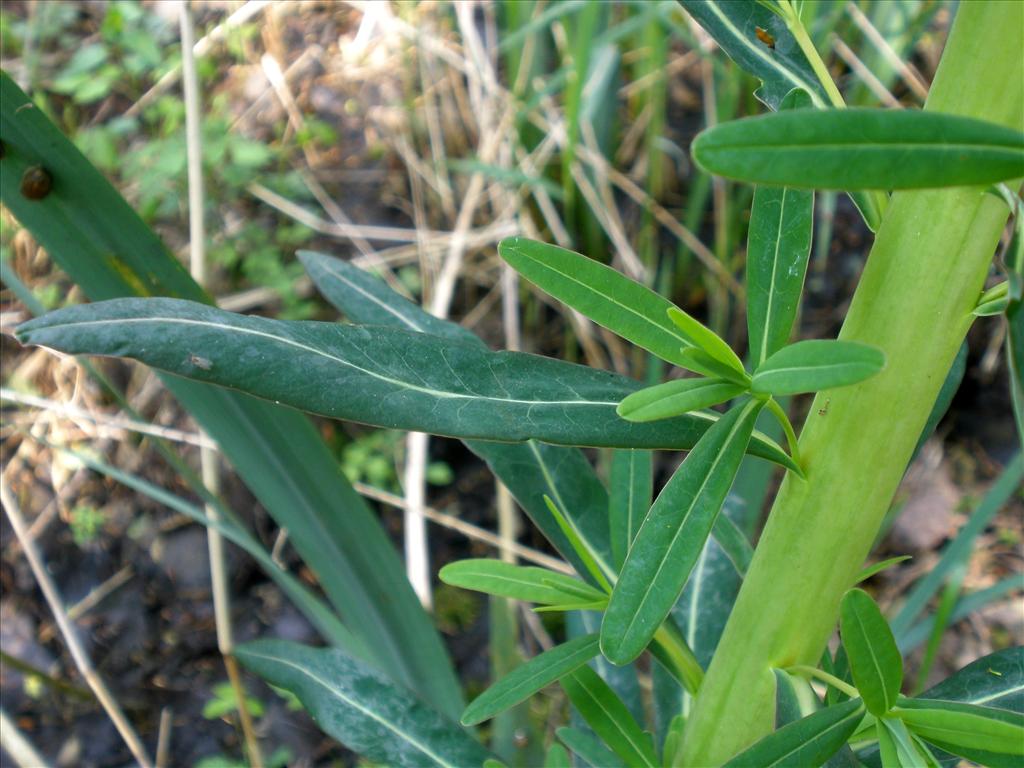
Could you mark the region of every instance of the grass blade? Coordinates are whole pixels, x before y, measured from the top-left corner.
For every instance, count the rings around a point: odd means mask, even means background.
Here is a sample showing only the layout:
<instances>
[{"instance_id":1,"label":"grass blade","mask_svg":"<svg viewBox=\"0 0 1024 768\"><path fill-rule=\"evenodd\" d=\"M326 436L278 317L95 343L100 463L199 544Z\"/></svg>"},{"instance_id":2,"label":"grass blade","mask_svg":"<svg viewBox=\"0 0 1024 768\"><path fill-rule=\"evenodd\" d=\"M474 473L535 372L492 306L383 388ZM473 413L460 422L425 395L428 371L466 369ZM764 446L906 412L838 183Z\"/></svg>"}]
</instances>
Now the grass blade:
<instances>
[{"instance_id":1,"label":"grass blade","mask_svg":"<svg viewBox=\"0 0 1024 768\"><path fill-rule=\"evenodd\" d=\"M599 653L599 643L597 634L591 634L562 644L536 656L494 684L470 704L462 714L461 721L464 725L473 725L493 717L497 714L521 702L538 691L585 664Z\"/></svg>"},{"instance_id":2,"label":"grass blade","mask_svg":"<svg viewBox=\"0 0 1024 768\"><path fill-rule=\"evenodd\" d=\"M259 640L236 647L235 655L242 664L274 685L295 694L323 730L366 758L386 764L406 767L439 766L454 768L481 764L492 757L465 730L424 705L415 697L372 668L336 649L322 650L278 640Z\"/></svg>"},{"instance_id":3,"label":"grass blade","mask_svg":"<svg viewBox=\"0 0 1024 768\"><path fill-rule=\"evenodd\" d=\"M808 189L861 190L915 189L988 184L1024 176L1024 133L996 124L955 115L907 110L854 109L834 110L801 109L770 114L720 124L701 133L694 141L692 150L695 161L709 173L752 183Z\"/></svg>"},{"instance_id":4,"label":"grass blade","mask_svg":"<svg viewBox=\"0 0 1024 768\"><path fill-rule=\"evenodd\" d=\"M627 557L604 618L601 634L602 653L614 663L623 664L633 660L643 651L677 600L704 546L731 485L763 401L752 400L726 414L691 451L652 506Z\"/></svg>"}]
</instances>

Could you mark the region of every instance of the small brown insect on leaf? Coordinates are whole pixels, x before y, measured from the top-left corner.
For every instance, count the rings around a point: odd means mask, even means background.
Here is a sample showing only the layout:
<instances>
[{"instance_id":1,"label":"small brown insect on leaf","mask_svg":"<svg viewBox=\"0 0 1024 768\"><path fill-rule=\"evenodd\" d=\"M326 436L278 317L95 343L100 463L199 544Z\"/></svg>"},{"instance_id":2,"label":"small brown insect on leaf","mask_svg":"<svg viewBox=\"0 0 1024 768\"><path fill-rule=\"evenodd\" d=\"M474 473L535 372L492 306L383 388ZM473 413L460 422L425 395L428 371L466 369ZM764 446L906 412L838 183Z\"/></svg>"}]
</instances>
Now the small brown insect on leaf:
<instances>
[{"instance_id":1,"label":"small brown insect on leaf","mask_svg":"<svg viewBox=\"0 0 1024 768\"><path fill-rule=\"evenodd\" d=\"M20 185L20 190L23 196L31 200L40 200L47 196L50 192L52 187L52 178L49 172L40 165L28 167L22 177Z\"/></svg>"},{"instance_id":2,"label":"small brown insect on leaf","mask_svg":"<svg viewBox=\"0 0 1024 768\"><path fill-rule=\"evenodd\" d=\"M827 398L824 407L818 410L819 416L823 416L827 415L830 403L830 398Z\"/></svg>"},{"instance_id":3,"label":"small brown insect on leaf","mask_svg":"<svg viewBox=\"0 0 1024 768\"><path fill-rule=\"evenodd\" d=\"M758 39L768 47L768 48L773 49L775 48L775 38L763 28L759 27L755 27L755 33Z\"/></svg>"}]
</instances>

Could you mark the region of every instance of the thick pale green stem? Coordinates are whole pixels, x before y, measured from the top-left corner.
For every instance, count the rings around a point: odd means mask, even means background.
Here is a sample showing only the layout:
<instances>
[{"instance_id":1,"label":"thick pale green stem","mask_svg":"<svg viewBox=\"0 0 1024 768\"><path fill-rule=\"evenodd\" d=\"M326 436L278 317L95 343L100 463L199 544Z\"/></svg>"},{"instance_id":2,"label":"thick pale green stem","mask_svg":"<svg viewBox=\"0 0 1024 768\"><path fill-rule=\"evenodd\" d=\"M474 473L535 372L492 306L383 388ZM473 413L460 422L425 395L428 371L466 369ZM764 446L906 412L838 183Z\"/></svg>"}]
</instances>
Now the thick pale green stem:
<instances>
[{"instance_id":1,"label":"thick pale green stem","mask_svg":"<svg viewBox=\"0 0 1024 768\"><path fill-rule=\"evenodd\" d=\"M841 595L855 582L946 374L965 335L1007 215L1006 205L978 187L897 193L891 200L840 337L872 344L886 352L887 369L861 385L819 393L799 441L807 480L789 475L784 482L716 654L704 680L685 733L681 762L685 766L715 767L771 730L774 716L774 684L771 669L816 664L835 626ZM1024 130L1024 2L962 2L927 104L927 109L978 117Z\"/></svg>"}]
</instances>

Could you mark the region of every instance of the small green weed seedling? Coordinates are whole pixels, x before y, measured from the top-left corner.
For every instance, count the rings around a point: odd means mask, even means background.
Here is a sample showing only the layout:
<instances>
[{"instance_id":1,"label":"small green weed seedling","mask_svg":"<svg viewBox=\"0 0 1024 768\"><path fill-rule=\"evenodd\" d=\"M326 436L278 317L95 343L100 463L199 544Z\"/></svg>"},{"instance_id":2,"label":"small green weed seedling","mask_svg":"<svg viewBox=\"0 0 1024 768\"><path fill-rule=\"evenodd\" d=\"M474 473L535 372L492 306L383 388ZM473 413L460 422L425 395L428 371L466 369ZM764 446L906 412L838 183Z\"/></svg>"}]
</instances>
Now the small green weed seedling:
<instances>
[{"instance_id":1,"label":"small green weed seedling","mask_svg":"<svg viewBox=\"0 0 1024 768\"><path fill-rule=\"evenodd\" d=\"M745 300L749 345L746 362L717 333L647 286L577 252L518 236L499 243L499 254L514 270L555 298L667 364L694 374L648 386L609 372L519 352L494 352L465 328L429 315L350 263L306 251L299 256L314 283L350 324L274 320L219 311L165 261L126 261L114 271L141 283L111 287L92 279L94 303L57 310L19 326L18 339L71 354L128 357L155 368L237 453L234 417L263 405L237 392L328 417L458 438L486 462L576 574L491 560L456 561L439 572L446 584L535 604L539 613L565 613L570 638L515 668L465 707L433 632L409 627L423 618L407 602L407 586L371 572L379 564L356 543L335 553L317 528L339 524L315 509L336 507L298 450L286 458L305 507L287 527L318 572L345 571L323 585L339 616L282 573L275 576L334 646L324 650L267 638L237 648L238 660L274 686L292 692L325 730L367 758L392 765L495 766L516 756L490 753L470 730L558 683L578 716L547 752L546 766L569 765L570 753L594 766L939 766L964 758L999 768L1024 762L1024 651L1013 647L981 659L929 690L904 697L903 654L935 637L963 605L943 598L939 617L922 618L929 600L953 581L974 536L1021 483L1024 463L1018 454L965 529L890 622L857 583L899 559L865 570L865 562L909 460L949 404L964 336L976 316L1005 314L1019 426L1023 333L1021 203L1014 186L1024 175L1024 3L961 3L924 111L847 108L805 30L797 1L684 1L682 5L736 63L763 82L757 95L774 113L718 124L695 139L691 154L704 172L755 185L748 238ZM816 189L848 193L877 237L839 337L791 342L808 264ZM68 253L74 218L47 219L45 211L80 214L82 183L55 171L53 200L25 201L11 180L14 171L39 160L20 93L3 80L4 201L54 253ZM730 492L748 455L784 468L785 476L756 549L730 513ZM652 450L685 450L687 456L652 502ZM1010 209L1016 233L1002 257L1007 282L982 291ZM648 723L633 662L649 652L655 719ZM300 422L278 423L280 411L255 411L240 424L278 424L276 440L307 434ZM612 448L610 490L602 484L580 447ZM259 546L226 515L217 525L275 574ZM782 398L815 395L803 425L791 424ZM762 415L778 422L785 448L756 428ZM558 14L596 14L586 3L551 7ZM347 501L352 490L335 478L332 487ZM174 298L111 298L133 292ZM1019 578L998 586L1001 595L1020 586ZM110 262L100 243L94 263ZM223 397L215 414L205 397ZM840 644L827 650L838 622Z\"/></svg>"}]
</instances>

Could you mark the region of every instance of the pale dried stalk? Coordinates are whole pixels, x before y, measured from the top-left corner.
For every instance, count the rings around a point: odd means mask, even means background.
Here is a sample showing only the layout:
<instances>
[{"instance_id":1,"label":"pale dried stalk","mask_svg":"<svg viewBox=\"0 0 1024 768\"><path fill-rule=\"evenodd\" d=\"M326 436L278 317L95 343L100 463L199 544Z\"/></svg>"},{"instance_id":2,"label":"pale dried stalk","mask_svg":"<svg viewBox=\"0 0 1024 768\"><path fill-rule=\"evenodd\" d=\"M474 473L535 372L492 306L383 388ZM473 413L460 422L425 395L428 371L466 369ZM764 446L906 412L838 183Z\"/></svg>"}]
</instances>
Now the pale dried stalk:
<instances>
[{"instance_id":1,"label":"pale dried stalk","mask_svg":"<svg viewBox=\"0 0 1024 768\"><path fill-rule=\"evenodd\" d=\"M138 735L125 716L118 703L96 671L63 607L63 601L35 544L28 536L26 522L14 497L7 486L6 478L0 475L0 499L16 536L77 668L119 733L135 759L142 768L149 768L153 765Z\"/></svg>"},{"instance_id":2,"label":"pale dried stalk","mask_svg":"<svg viewBox=\"0 0 1024 768\"><path fill-rule=\"evenodd\" d=\"M902 59L892 48L884 37L858 7L852 2L848 2L845 8L848 14L854 22L881 54L889 65L899 73L906 84L919 100L926 101L928 94L928 86L920 74L909 64Z\"/></svg>"},{"instance_id":3,"label":"pale dried stalk","mask_svg":"<svg viewBox=\"0 0 1024 768\"><path fill-rule=\"evenodd\" d=\"M180 20L182 59L182 74L185 107L190 247L190 272L200 287L206 284L204 204L202 161L201 108L195 58L194 29L191 0L183 0L180 6ZM233 645L230 596L223 539L218 530L207 526L207 535L217 639L238 707L239 716L249 758L254 768L262 768L263 762L236 662L233 656ZM220 481L216 450L204 446L200 451L201 473L203 483L213 494L217 493ZM214 506L207 504L204 510L211 520L219 520L219 513Z\"/></svg>"},{"instance_id":4,"label":"pale dried stalk","mask_svg":"<svg viewBox=\"0 0 1024 768\"><path fill-rule=\"evenodd\" d=\"M901 104L895 97L854 52L838 35L832 35L832 44L834 49L840 57L882 103L891 108L902 108Z\"/></svg>"}]
</instances>

